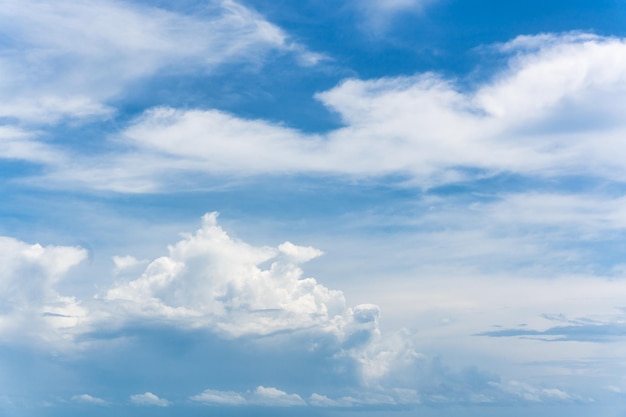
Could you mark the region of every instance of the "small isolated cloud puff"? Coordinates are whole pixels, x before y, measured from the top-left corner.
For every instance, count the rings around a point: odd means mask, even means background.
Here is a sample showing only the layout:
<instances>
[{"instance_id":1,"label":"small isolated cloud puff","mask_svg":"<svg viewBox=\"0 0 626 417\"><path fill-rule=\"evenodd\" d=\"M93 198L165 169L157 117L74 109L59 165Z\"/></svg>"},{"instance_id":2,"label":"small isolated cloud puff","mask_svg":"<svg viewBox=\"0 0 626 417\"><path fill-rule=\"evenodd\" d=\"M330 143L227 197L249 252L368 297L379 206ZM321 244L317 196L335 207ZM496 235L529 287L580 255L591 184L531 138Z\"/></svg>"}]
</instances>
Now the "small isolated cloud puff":
<instances>
[{"instance_id":1,"label":"small isolated cloud puff","mask_svg":"<svg viewBox=\"0 0 626 417\"><path fill-rule=\"evenodd\" d=\"M209 405L242 405L247 404L247 400L240 394L232 391L221 391L217 390L207 389L200 394L190 397L191 400L203 403Z\"/></svg>"},{"instance_id":2,"label":"small isolated cloud puff","mask_svg":"<svg viewBox=\"0 0 626 417\"><path fill-rule=\"evenodd\" d=\"M312 247L308 247L296 246L290 242L286 242L278 246L278 250L296 263L304 263L323 255L322 251Z\"/></svg>"},{"instance_id":3,"label":"small isolated cloud puff","mask_svg":"<svg viewBox=\"0 0 626 417\"><path fill-rule=\"evenodd\" d=\"M82 395L77 395L72 397L72 401L80 403L91 404L96 405L103 406L108 404L108 402L100 398L92 396L88 394L80 394Z\"/></svg>"},{"instance_id":4,"label":"small isolated cloud puff","mask_svg":"<svg viewBox=\"0 0 626 417\"><path fill-rule=\"evenodd\" d=\"M268 387L258 386L250 397L250 402L255 405L272 406L302 406L307 404L298 394L289 394L283 391L273 387Z\"/></svg>"},{"instance_id":5,"label":"small isolated cloud puff","mask_svg":"<svg viewBox=\"0 0 626 417\"><path fill-rule=\"evenodd\" d=\"M130 398L132 402L138 405L166 407L172 404L168 400L160 398L156 395L150 392L144 392L146 393L132 395Z\"/></svg>"}]
</instances>

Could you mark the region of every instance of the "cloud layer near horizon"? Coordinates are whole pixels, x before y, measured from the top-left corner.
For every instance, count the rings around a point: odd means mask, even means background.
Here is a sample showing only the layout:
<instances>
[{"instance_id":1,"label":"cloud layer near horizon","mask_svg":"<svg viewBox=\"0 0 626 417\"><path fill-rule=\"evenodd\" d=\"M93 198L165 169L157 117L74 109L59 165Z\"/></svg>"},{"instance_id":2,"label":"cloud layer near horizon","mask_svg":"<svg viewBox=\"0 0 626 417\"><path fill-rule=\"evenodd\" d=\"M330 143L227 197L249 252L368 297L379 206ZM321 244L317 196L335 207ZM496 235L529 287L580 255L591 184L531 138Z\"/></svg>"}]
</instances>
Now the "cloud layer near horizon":
<instances>
[{"instance_id":1,"label":"cloud layer near horizon","mask_svg":"<svg viewBox=\"0 0 626 417\"><path fill-rule=\"evenodd\" d=\"M97 358L119 351L129 355L153 355L148 337L165 337L177 345L198 332L216 336L214 353L227 348L235 341L255 347L271 361L275 360L267 349L280 351L280 360L305 354L324 368L315 371L347 379L341 387L329 392L330 386L316 385L323 392L288 393L277 388L260 385L253 391L241 392L206 389L198 394L186 393L190 401L213 406L306 406L338 408L380 406L391 407L441 402L481 403L514 401L518 396L535 395L527 401L569 401L575 398L560 389L536 387L471 370L456 372L418 352L415 335L405 330L382 336L379 327L380 308L370 304L347 307L342 293L325 287L312 278L304 278L298 265L321 255L319 250L286 242L276 247L255 247L230 237L217 223L217 213L204 215L202 227L168 248L168 254L148 263L130 262L130 256L116 258L115 283L92 299L60 294L57 285L67 270L85 258L87 253L79 248L30 245L8 238L1 238L4 269L0 305L9 306L0 316L0 342L7 349L23 347L26 351L53 352L71 362L70 357L77 351L81 361L92 361L102 367ZM113 407L117 401L99 393L73 393L71 400L77 404ZM136 405L167 407L177 404L150 391L132 395L129 400ZM229 360L249 360L250 352L231 351ZM127 373L144 372L140 361L123 370ZM128 340L147 338L135 347ZM29 279L19 279L27 270ZM455 391L450 397L446 392L449 388ZM164 364L173 359L161 357ZM439 386L436 381L445 381L445 386ZM170 336L157 336L161 332Z\"/></svg>"}]
</instances>

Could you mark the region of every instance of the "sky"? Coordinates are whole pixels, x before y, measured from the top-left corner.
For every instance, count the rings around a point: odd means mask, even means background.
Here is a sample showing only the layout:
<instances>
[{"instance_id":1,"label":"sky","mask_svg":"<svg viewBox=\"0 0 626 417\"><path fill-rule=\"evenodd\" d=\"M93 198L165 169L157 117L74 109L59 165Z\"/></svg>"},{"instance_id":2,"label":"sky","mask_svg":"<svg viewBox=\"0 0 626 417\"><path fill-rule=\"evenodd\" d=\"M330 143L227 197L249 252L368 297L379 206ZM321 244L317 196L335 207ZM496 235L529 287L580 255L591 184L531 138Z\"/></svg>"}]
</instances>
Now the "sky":
<instances>
[{"instance_id":1,"label":"sky","mask_svg":"<svg viewBox=\"0 0 626 417\"><path fill-rule=\"evenodd\" d=\"M124 0L0 0L0 415L9 417L148 416L462 417L571 416L624 417L626 408L626 120L626 3L619 0L566 0L510 2L491 0Z\"/></svg>"}]
</instances>

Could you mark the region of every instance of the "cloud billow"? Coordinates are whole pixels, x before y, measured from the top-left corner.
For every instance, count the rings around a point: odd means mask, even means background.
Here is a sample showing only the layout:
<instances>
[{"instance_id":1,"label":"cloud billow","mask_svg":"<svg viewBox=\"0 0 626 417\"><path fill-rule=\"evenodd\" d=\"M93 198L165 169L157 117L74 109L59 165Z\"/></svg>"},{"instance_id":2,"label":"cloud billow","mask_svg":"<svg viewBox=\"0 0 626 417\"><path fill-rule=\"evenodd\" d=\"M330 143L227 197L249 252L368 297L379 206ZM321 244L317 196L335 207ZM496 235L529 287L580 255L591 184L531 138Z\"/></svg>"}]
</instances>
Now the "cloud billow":
<instances>
[{"instance_id":1,"label":"cloud billow","mask_svg":"<svg viewBox=\"0 0 626 417\"><path fill-rule=\"evenodd\" d=\"M315 96L327 109L338 114L345 126L319 134L311 134L261 119L247 119L215 109L179 109L163 106L148 109L116 136L115 143L127 146L94 165L85 160L69 170L54 164L46 179L55 182L125 192L165 191L182 182L194 183L190 175L243 177L268 174L334 175L339 177L366 178L405 175L416 185L431 186L475 179L504 173L543 178L583 175L617 181L626 179L619 153L606 150L619 149L624 128L616 103L622 103L626 96L626 63L622 59L626 47L622 39L579 33L522 36L486 50L508 57L508 65L471 88L460 88L459 82L435 73L367 80L347 79L331 89ZM606 146L597 146L599 140Z\"/></svg>"}]
</instances>

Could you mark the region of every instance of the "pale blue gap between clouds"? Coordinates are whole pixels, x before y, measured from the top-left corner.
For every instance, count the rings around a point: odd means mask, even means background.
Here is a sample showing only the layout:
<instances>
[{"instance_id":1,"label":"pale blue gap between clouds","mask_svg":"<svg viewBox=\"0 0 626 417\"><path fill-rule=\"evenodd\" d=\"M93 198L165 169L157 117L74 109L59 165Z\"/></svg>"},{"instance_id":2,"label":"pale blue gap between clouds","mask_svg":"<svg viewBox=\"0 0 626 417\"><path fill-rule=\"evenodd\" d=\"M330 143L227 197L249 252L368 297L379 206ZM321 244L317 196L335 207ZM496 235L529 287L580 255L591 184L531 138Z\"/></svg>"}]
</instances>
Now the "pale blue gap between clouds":
<instances>
[{"instance_id":1,"label":"pale blue gap between clouds","mask_svg":"<svg viewBox=\"0 0 626 417\"><path fill-rule=\"evenodd\" d=\"M115 3L67 2L55 10L33 1L27 14L21 3L7 2L3 15L5 27L21 44L9 46L3 58L2 96L16 98L3 106L3 158L41 166L43 175L13 178L19 183L47 188L112 191L118 193L168 192L181 186L201 187L204 178L294 174L327 175L356 182L401 172L410 187L438 187L504 172L546 179L580 175L618 184L624 181L619 146L623 131L617 104L623 100L624 46L622 40L581 33L521 37L493 48L495 53L513 54L509 67L471 92L457 90L454 82L435 74L363 80L352 78L316 96L318 100L341 115L344 126L316 135L261 120L251 120L218 110L155 107L126 124L106 142L107 152L95 157L59 140L48 141L43 133L65 119L89 124L101 117L116 118L113 104L131 84L162 71L183 71L169 66L172 60L209 71L224 62L250 59L250 52L265 53L251 60L258 66L275 52L293 55L295 62L306 67L326 58L289 39L283 31L244 7L228 1L206 15L220 30L207 33L202 18ZM4 241L3 298L12 301L3 308L2 329L9 361L30 344L53 346L63 361L40 359L51 369L48 378L64 374L69 381L88 377L72 367L72 355L86 355L85 369L98 365L89 349L137 355L146 347L132 337L150 321L202 328L230 337L304 328L303 342L296 339L296 352L324 333L320 367L338 379L335 360L346 368L345 395L335 397L300 387L297 394L289 377L274 387L262 381L223 390L178 392L176 400L138 386L124 397L111 393L117 403L167 405L179 402L223 398L259 405L262 398L336 407L416 404L438 402L475 403L528 401L585 402L590 398L555 387L478 374L437 370L436 362L421 353L411 332L381 339L376 306L346 307L341 294L313 281L297 281L299 268L289 261L268 269L260 265L276 256L319 255L314 249L285 245L272 249L235 242L251 254L243 264L218 248L186 255L186 244L202 237L202 230L172 246L170 255L148 262L128 257L117 258L118 274L129 267L133 273L98 291L99 299L77 298L56 288L66 270L88 256L81 248L33 246L8 237ZM461 210L470 223L485 213L514 231L500 235L502 229L483 231L466 226L419 235L414 254L430 261L421 276L449 276L439 287L418 282L408 303L391 290L387 296L404 307L410 303L457 314L470 313L456 326L432 329L431 336L467 340L467 332L485 332L486 319L479 313L501 298L519 310L498 317L508 326L521 317L537 320L536 327L546 326L552 318L537 315L554 307L573 315L606 315L619 305L623 291L620 280L607 280L583 269L550 281L524 279L524 268L502 288L495 273L483 274L487 259L497 253L506 267L510 251L530 261L539 256L548 272L555 259L586 265L588 253L557 248L563 230L576 225L583 239L612 241L623 227L621 198L588 190L581 194L526 192L496 195L493 202L470 204L467 210L446 206L446 194L430 196L435 212L416 221L450 224ZM218 296L208 304L219 311L199 311L198 275L188 272L210 258ZM42 386L40 404L71 402L109 403L95 392L62 392L60 397L47 394ZM573 133L562 117L572 114L594 118ZM512 331L506 335L551 335L564 330ZM528 225L546 225L534 237L514 232ZM554 295L566 287L571 295L555 306ZM18 398L29 390L29 378L13 390ZM208 226L223 241L230 242L209 217ZM24 27L51 28L53 24L58 33L24 31ZM150 352L158 358L169 357L167 344L162 347ZM568 353L574 358L589 354L584 345ZM71 64L72 72L62 71L49 63ZM620 379L614 374L611 392L620 392ZM523 361L537 356L511 352ZM85 26L96 11L101 21ZM611 148L597 147L598 134ZM251 344L276 340L252 337ZM149 363L137 371L137 385ZM432 380L416 381L414 375L428 375ZM436 248L454 249L452 258ZM620 265L615 264L613 276L620 277ZM25 274L33 279L26 284L19 279ZM119 303L121 310L109 310L111 303ZM183 31L167 32L172 27L185 27ZM93 37L79 37L88 28ZM529 300L512 301L524 293ZM466 267L479 260L474 272ZM248 283L240 277L258 276Z\"/></svg>"}]
</instances>

